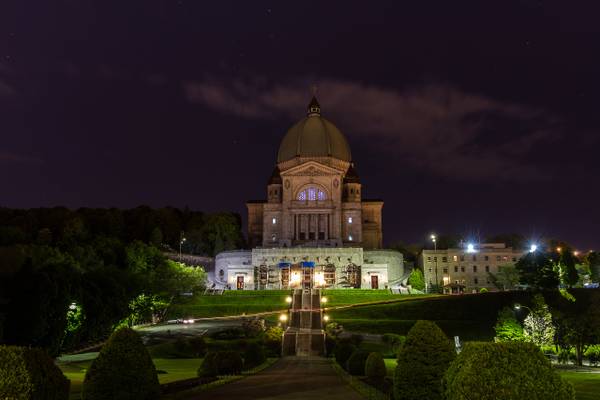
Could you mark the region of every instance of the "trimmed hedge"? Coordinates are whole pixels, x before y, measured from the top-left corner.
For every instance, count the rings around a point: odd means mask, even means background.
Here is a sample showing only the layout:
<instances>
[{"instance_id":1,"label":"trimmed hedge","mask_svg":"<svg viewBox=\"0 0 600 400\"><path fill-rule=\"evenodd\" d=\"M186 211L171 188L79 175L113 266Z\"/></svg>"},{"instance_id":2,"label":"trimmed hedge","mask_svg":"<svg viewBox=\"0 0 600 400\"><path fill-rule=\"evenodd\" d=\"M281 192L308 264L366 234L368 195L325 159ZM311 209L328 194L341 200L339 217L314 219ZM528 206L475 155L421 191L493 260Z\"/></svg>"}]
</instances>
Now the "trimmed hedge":
<instances>
[{"instance_id":1,"label":"trimmed hedge","mask_svg":"<svg viewBox=\"0 0 600 400\"><path fill-rule=\"evenodd\" d=\"M248 343L248 345L244 353L243 359L244 361L244 368L248 369L259 365L266 361L266 356L264 347L260 344L255 342Z\"/></svg>"},{"instance_id":2,"label":"trimmed hedge","mask_svg":"<svg viewBox=\"0 0 600 400\"><path fill-rule=\"evenodd\" d=\"M54 363L51 357L42 349L0 345L0 399L29 400L66 400L69 396L70 381L64 376L62 372Z\"/></svg>"},{"instance_id":3,"label":"trimmed hedge","mask_svg":"<svg viewBox=\"0 0 600 400\"><path fill-rule=\"evenodd\" d=\"M428 321L418 321L408 333L406 340L398 355L398 362L394 377L394 394L396 399L411 400L442 400L442 379L449 365L455 357L455 350L453 345L443 332L435 323Z\"/></svg>"},{"instance_id":4,"label":"trimmed hedge","mask_svg":"<svg viewBox=\"0 0 600 400\"><path fill-rule=\"evenodd\" d=\"M212 377L222 375L236 375L240 374L243 368L243 360L239 353L234 351L218 351L216 352L209 352L205 357L197 373L199 377Z\"/></svg>"},{"instance_id":5,"label":"trimmed hedge","mask_svg":"<svg viewBox=\"0 0 600 400\"><path fill-rule=\"evenodd\" d=\"M356 347L351 343L347 341L338 341L334 349L334 356L336 361L340 366L344 367L348 359L349 359L356 349Z\"/></svg>"},{"instance_id":6,"label":"trimmed hedge","mask_svg":"<svg viewBox=\"0 0 600 400\"><path fill-rule=\"evenodd\" d=\"M365 364L365 368L364 375L373 380L382 380L386 376L387 372L385 364L383 357L379 352L373 352L369 354Z\"/></svg>"},{"instance_id":7,"label":"trimmed hedge","mask_svg":"<svg viewBox=\"0 0 600 400\"><path fill-rule=\"evenodd\" d=\"M465 345L464 349L456 358L446 373L444 379L445 396L447 400L463 400L476 398L482 400L510 400L533 399L556 400L574 400L575 396L572 386L563 380L553 369L550 363L539 349L531 343L517 342L483 343L472 342Z\"/></svg>"},{"instance_id":8,"label":"trimmed hedge","mask_svg":"<svg viewBox=\"0 0 600 400\"><path fill-rule=\"evenodd\" d=\"M362 376L365 372L365 366L367 359L369 355L369 352L362 350L358 349L354 351L354 352L346 362L346 369L349 374Z\"/></svg>"},{"instance_id":9,"label":"trimmed hedge","mask_svg":"<svg viewBox=\"0 0 600 400\"><path fill-rule=\"evenodd\" d=\"M102 348L98 356L92 363L85 376L83 384L82 400L105 400L112 399L127 400L142 399L147 400L160 398L160 388L155 367L152 360L139 335L130 328L121 328L113 333L107 342Z\"/></svg>"}]
</instances>

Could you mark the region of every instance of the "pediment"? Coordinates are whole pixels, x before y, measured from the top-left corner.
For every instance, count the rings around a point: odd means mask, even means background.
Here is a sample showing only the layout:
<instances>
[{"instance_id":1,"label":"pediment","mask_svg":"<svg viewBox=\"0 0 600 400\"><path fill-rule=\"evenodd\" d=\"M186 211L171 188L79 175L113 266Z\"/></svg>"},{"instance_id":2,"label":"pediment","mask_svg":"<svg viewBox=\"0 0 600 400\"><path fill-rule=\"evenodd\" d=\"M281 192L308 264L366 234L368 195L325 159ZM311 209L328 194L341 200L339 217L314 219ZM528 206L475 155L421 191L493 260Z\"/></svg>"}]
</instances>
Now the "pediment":
<instances>
[{"instance_id":1,"label":"pediment","mask_svg":"<svg viewBox=\"0 0 600 400\"><path fill-rule=\"evenodd\" d=\"M338 175L344 172L339 170L314 161L309 161L299 165L282 172L281 171L281 176L325 176Z\"/></svg>"}]
</instances>

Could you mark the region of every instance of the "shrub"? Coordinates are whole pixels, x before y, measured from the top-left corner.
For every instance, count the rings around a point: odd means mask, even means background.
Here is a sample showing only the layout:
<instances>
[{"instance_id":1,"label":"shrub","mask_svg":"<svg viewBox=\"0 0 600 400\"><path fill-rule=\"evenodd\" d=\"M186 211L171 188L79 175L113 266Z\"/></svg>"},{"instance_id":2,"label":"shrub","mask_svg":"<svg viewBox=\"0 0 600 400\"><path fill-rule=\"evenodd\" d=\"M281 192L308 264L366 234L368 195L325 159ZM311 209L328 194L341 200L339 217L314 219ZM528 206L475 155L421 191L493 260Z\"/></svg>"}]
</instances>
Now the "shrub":
<instances>
[{"instance_id":1,"label":"shrub","mask_svg":"<svg viewBox=\"0 0 600 400\"><path fill-rule=\"evenodd\" d=\"M31 400L68 400L70 382L63 374L61 370L56 366L51 358L44 350L40 349L11 346L0 346L0 399Z\"/></svg>"},{"instance_id":2,"label":"shrub","mask_svg":"<svg viewBox=\"0 0 600 400\"><path fill-rule=\"evenodd\" d=\"M189 347L191 351L195 357L202 357L206 354L207 350L207 345L203 337L201 336L197 336L199 337L193 337L189 339L188 340Z\"/></svg>"},{"instance_id":3,"label":"shrub","mask_svg":"<svg viewBox=\"0 0 600 400\"><path fill-rule=\"evenodd\" d=\"M107 342L102 348L98 356L92 363L85 376L82 395L82 400L111 399L118 399L123 400L132 399L158 399L160 395L160 388L155 367L147 350L136 332L128 328L121 328L113 333Z\"/></svg>"},{"instance_id":4,"label":"shrub","mask_svg":"<svg viewBox=\"0 0 600 400\"><path fill-rule=\"evenodd\" d=\"M588 359L590 363L590 365L595 366L600 362L600 345L593 345L595 346L590 346L585 353L585 355Z\"/></svg>"},{"instance_id":5,"label":"shrub","mask_svg":"<svg viewBox=\"0 0 600 400\"><path fill-rule=\"evenodd\" d=\"M248 345L244 353L244 367L248 369L249 368L257 366L265 362L266 358L265 351L264 347L260 344L255 342L248 343Z\"/></svg>"},{"instance_id":6,"label":"shrub","mask_svg":"<svg viewBox=\"0 0 600 400\"><path fill-rule=\"evenodd\" d=\"M251 318L245 319L242 323L242 330L246 337L256 337L261 333L265 331L265 320L257 318Z\"/></svg>"},{"instance_id":7,"label":"shrub","mask_svg":"<svg viewBox=\"0 0 600 400\"><path fill-rule=\"evenodd\" d=\"M363 340L363 336L358 334L352 334L349 339L352 344L357 347L358 347L362 344Z\"/></svg>"},{"instance_id":8,"label":"shrub","mask_svg":"<svg viewBox=\"0 0 600 400\"><path fill-rule=\"evenodd\" d=\"M347 361L357 348L353 344L347 341L338 341L335 347L334 352L335 359L342 367L345 366Z\"/></svg>"},{"instance_id":9,"label":"shrub","mask_svg":"<svg viewBox=\"0 0 600 400\"><path fill-rule=\"evenodd\" d=\"M244 337L244 332L241 328L233 327L235 328L230 328L215 332L211 337L218 340L227 340L238 339Z\"/></svg>"},{"instance_id":10,"label":"shrub","mask_svg":"<svg viewBox=\"0 0 600 400\"><path fill-rule=\"evenodd\" d=\"M401 335L390 333L385 333L387 334L383 334L382 339L383 342L388 344L391 346L393 353L397 355L399 352L406 339L406 337Z\"/></svg>"},{"instance_id":11,"label":"shrub","mask_svg":"<svg viewBox=\"0 0 600 400\"><path fill-rule=\"evenodd\" d=\"M280 327L271 327L266 330L264 336L264 342L267 350L270 355L276 356L280 356L282 349L283 329Z\"/></svg>"},{"instance_id":12,"label":"shrub","mask_svg":"<svg viewBox=\"0 0 600 400\"><path fill-rule=\"evenodd\" d=\"M517 400L526 399L563 400L575 400L574 391L570 384L564 382L561 378L553 369L550 363L536 346L530 343L517 342L483 343L472 342L468 343L449 368L444 378L445 395L447 400L463 400L467 399L494 400Z\"/></svg>"},{"instance_id":13,"label":"shrub","mask_svg":"<svg viewBox=\"0 0 600 400\"><path fill-rule=\"evenodd\" d=\"M379 352L373 352L369 354L365 364L365 370L364 374L369 378L373 380L382 380L386 376L387 372L385 364L383 357Z\"/></svg>"},{"instance_id":14,"label":"shrub","mask_svg":"<svg viewBox=\"0 0 600 400\"><path fill-rule=\"evenodd\" d=\"M430 321L417 321L408 333L406 340L398 356L398 362L394 377L394 392L395 398L409 400L415 399L442 400L442 391L441 380L450 363L454 359L455 351L451 342L437 325Z\"/></svg>"},{"instance_id":15,"label":"shrub","mask_svg":"<svg viewBox=\"0 0 600 400\"><path fill-rule=\"evenodd\" d=\"M238 352L232 351L218 351L216 352L211 352L207 353L197 373L201 377L213 377L219 375L235 375L241 373L243 366L243 361Z\"/></svg>"},{"instance_id":16,"label":"shrub","mask_svg":"<svg viewBox=\"0 0 600 400\"><path fill-rule=\"evenodd\" d=\"M332 337L333 338L337 338L343 331L343 327L337 323L335 322L331 322L326 325L325 330L327 335Z\"/></svg>"},{"instance_id":17,"label":"shrub","mask_svg":"<svg viewBox=\"0 0 600 400\"><path fill-rule=\"evenodd\" d=\"M571 358L571 354L570 350L565 349L561 349L558 354L557 358L559 363L562 364L568 364Z\"/></svg>"},{"instance_id":18,"label":"shrub","mask_svg":"<svg viewBox=\"0 0 600 400\"><path fill-rule=\"evenodd\" d=\"M480 289L479 292L479 293L484 294L482 293L487 293L490 291L486 288L484 287Z\"/></svg>"},{"instance_id":19,"label":"shrub","mask_svg":"<svg viewBox=\"0 0 600 400\"><path fill-rule=\"evenodd\" d=\"M354 375L364 375L365 369L366 361L369 355L367 351L356 349L349 358L346 363L346 369L349 374Z\"/></svg>"}]
</instances>

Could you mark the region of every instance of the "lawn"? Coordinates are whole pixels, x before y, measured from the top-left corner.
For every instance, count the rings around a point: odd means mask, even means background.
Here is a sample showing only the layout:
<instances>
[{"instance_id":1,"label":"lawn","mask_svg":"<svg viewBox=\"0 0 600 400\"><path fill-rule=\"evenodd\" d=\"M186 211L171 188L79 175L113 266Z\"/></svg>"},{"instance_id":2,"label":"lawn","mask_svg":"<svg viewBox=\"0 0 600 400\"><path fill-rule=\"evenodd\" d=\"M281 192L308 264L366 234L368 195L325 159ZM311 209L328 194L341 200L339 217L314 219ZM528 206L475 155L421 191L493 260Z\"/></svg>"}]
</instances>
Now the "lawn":
<instances>
[{"instance_id":1,"label":"lawn","mask_svg":"<svg viewBox=\"0 0 600 400\"><path fill-rule=\"evenodd\" d=\"M192 378L197 376L197 370L201 363L201 359L197 358L193 359L158 359L153 359L157 371L163 371L166 373L159 373L158 376L160 384ZM60 362L58 365L66 376L71 382L70 399L79 399L81 394L82 386L85 373L91 362L97 353L87 353L83 357L77 358L70 358L69 361Z\"/></svg>"},{"instance_id":2,"label":"lawn","mask_svg":"<svg viewBox=\"0 0 600 400\"><path fill-rule=\"evenodd\" d=\"M288 308L285 298L291 294L291 290L262 290L258 291L225 291L223 295L198 295L191 297L182 297L176 300L169 308L167 314L167 319L187 318L191 317L198 318L207 317L230 316L284 310ZM393 294L388 290L339 289L337 290L324 290L323 294L328 300L324 306L333 307L381 301L414 299L418 296Z\"/></svg>"},{"instance_id":3,"label":"lawn","mask_svg":"<svg viewBox=\"0 0 600 400\"><path fill-rule=\"evenodd\" d=\"M456 296L412 297L407 296L401 301L388 304L371 305L338 310L333 310L329 313L332 320L341 324L346 330L380 334L387 333L406 334L415 322L420 319L433 320L451 337L458 335L463 340L491 340L494 335L493 327L496 321L498 312L502 307L511 305L517 302L525 303L526 294L522 292L498 292L481 294Z\"/></svg>"},{"instance_id":4,"label":"lawn","mask_svg":"<svg viewBox=\"0 0 600 400\"><path fill-rule=\"evenodd\" d=\"M599 398L600 388L600 370L595 373L585 372L561 371L560 373L563 378L568 381L574 386L576 394L576 400L595 400Z\"/></svg>"}]
</instances>

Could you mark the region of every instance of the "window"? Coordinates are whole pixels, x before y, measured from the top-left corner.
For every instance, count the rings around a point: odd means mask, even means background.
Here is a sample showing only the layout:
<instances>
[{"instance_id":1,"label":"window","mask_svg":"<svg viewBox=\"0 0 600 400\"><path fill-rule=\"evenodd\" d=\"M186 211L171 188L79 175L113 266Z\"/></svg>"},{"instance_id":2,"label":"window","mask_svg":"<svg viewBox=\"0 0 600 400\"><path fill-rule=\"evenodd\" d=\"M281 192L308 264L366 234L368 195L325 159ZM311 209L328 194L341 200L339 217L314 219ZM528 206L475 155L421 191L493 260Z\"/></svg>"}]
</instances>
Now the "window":
<instances>
[{"instance_id":1,"label":"window","mask_svg":"<svg viewBox=\"0 0 600 400\"><path fill-rule=\"evenodd\" d=\"M442 262L447 262L447 257L442 257Z\"/></svg>"},{"instance_id":2,"label":"window","mask_svg":"<svg viewBox=\"0 0 600 400\"><path fill-rule=\"evenodd\" d=\"M432 268L429 268L429 273L432 273Z\"/></svg>"},{"instance_id":3,"label":"window","mask_svg":"<svg viewBox=\"0 0 600 400\"><path fill-rule=\"evenodd\" d=\"M485 268L486 272L490 272L490 268L489 265L486 265Z\"/></svg>"},{"instance_id":4,"label":"window","mask_svg":"<svg viewBox=\"0 0 600 400\"><path fill-rule=\"evenodd\" d=\"M437 257L434 257L434 262L437 262Z\"/></svg>"},{"instance_id":5,"label":"window","mask_svg":"<svg viewBox=\"0 0 600 400\"><path fill-rule=\"evenodd\" d=\"M431 257L427 257L427 261L430 262L431 262Z\"/></svg>"},{"instance_id":6,"label":"window","mask_svg":"<svg viewBox=\"0 0 600 400\"><path fill-rule=\"evenodd\" d=\"M448 268L444 267L446 268L443 268L443 273L446 274L448 273Z\"/></svg>"},{"instance_id":7,"label":"window","mask_svg":"<svg viewBox=\"0 0 600 400\"><path fill-rule=\"evenodd\" d=\"M502 259L504 261L508 261L508 257L507 256L503 256Z\"/></svg>"},{"instance_id":8,"label":"window","mask_svg":"<svg viewBox=\"0 0 600 400\"><path fill-rule=\"evenodd\" d=\"M353 239L352 235L349 235L348 238L349 241L352 241Z\"/></svg>"},{"instance_id":9,"label":"window","mask_svg":"<svg viewBox=\"0 0 600 400\"><path fill-rule=\"evenodd\" d=\"M496 255L496 261L500 261L501 259L502 258L498 255L497 257Z\"/></svg>"},{"instance_id":10,"label":"window","mask_svg":"<svg viewBox=\"0 0 600 400\"><path fill-rule=\"evenodd\" d=\"M461 266L461 272L465 273L463 272L465 272L465 267L463 266Z\"/></svg>"},{"instance_id":11,"label":"window","mask_svg":"<svg viewBox=\"0 0 600 400\"><path fill-rule=\"evenodd\" d=\"M274 233L272 236L272 241L275 242L276 240L276 236Z\"/></svg>"},{"instance_id":12,"label":"window","mask_svg":"<svg viewBox=\"0 0 600 400\"><path fill-rule=\"evenodd\" d=\"M487 256L484 256L484 260L487 261L489 261L489 256L485 255Z\"/></svg>"},{"instance_id":13,"label":"window","mask_svg":"<svg viewBox=\"0 0 600 400\"><path fill-rule=\"evenodd\" d=\"M473 272L476 273L477 271L477 266L473 266Z\"/></svg>"},{"instance_id":14,"label":"window","mask_svg":"<svg viewBox=\"0 0 600 400\"><path fill-rule=\"evenodd\" d=\"M352 224L353 220L353 218L352 217L348 217L348 223L351 224Z\"/></svg>"},{"instance_id":15,"label":"window","mask_svg":"<svg viewBox=\"0 0 600 400\"><path fill-rule=\"evenodd\" d=\"M326 199L326 193L321 190L317 188L313 187L310 187L298 193L297 198L297 200L304 201L308 200L309 201L313 201L317 200L321 201Z\"/></svg>"},{"instance_id":16,"label":"window","mask_svg":"<svg viewBox=\"0 0 600 400\"><path fill-rule=\"evenodd\" d=\"M512 262L516 262L517 261L516 257L512 257Z\"/></svg>"},{"instance_id":17,"label":"window","mask_svg":"<svg viewBox=\"0 0 600 400\"><path fill-rule=\"evenodd\" d=\"M476 276L473 280L474 284L478 284L478 279Z\"/></svg>"},{"instance_id":18,"label":"window","mask_svg":"<svg viewBox=\"0 0 600 400\"><path fill-rule=\"evenodd\" d=\"M472 257L472 261L476 261L476 255L473 255Z\"/></svg>"},{"instance_id":19,"label":"window","mask_svg":"<svg viewBox=\"0 0 600 400\"><path fill-rule=\"evenodd\" d=\"M460 261L464 261L465 260L464 255L461 255L460 257Z\"/></svg>"},{"instance_id":20,"label":"window","mask_svg":"<svg viewBox=\"0 0 600 400\"><path fill-rule=\"evenodd\" d=\"M458 258L455 254L453 257L453 261L456 262L458 261Z\"/></svg>"},{"instance_id":21,"label":"window","mask_svg":"<svg viewBox=\"0 0 600 400\"><path fill-rule=\"evenodd\" d=\"M455 266L454 268L454 272L458 272L458 266Z\"/></svg>"},{"instance_id":22,"label":"window","mask_svg":"<svg viewBox=\"0 0 600 400\"><path fill-rule=\"evenodd\" d=\"M272 224L276 224L277 222L277 218L273 217L272 220Z\"/></svg>"}]
</instances>

